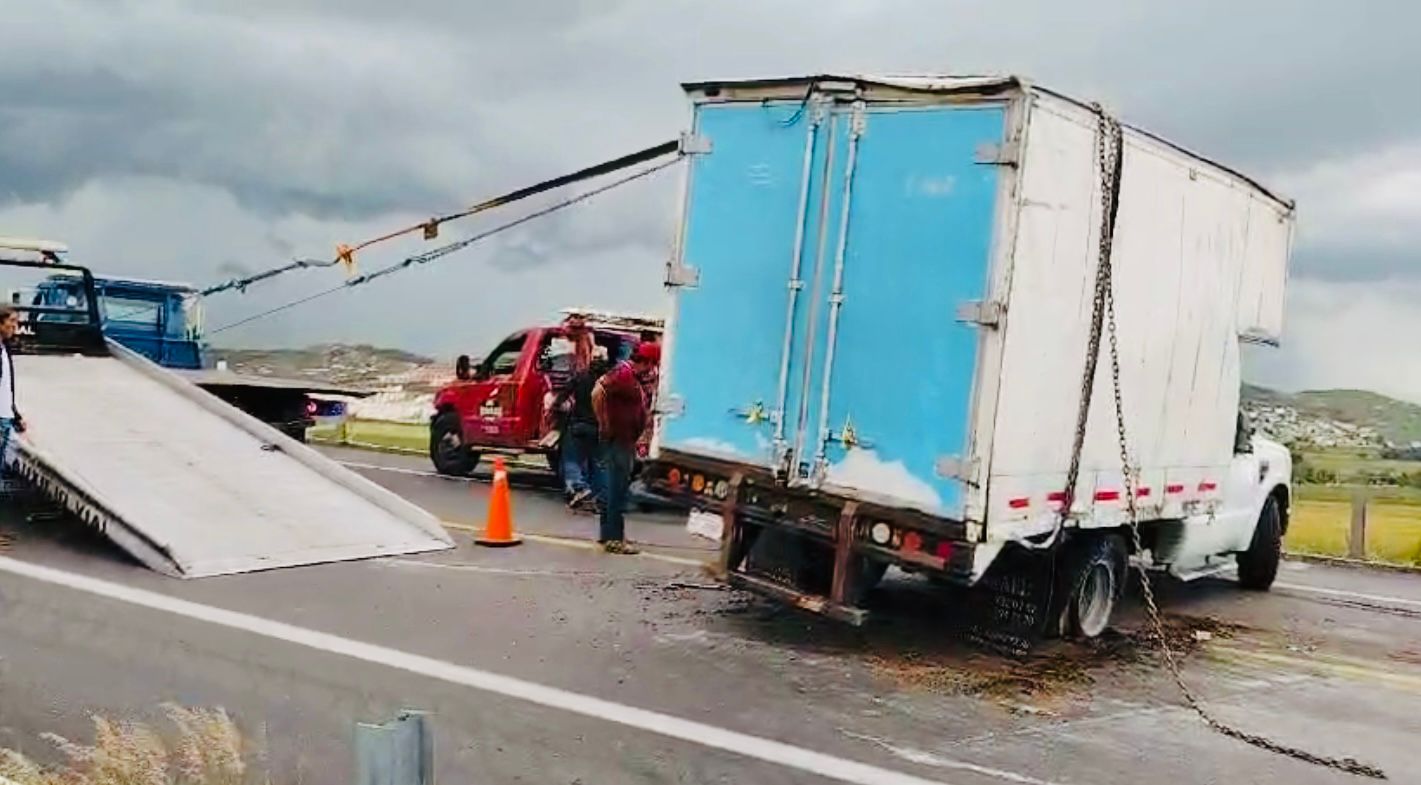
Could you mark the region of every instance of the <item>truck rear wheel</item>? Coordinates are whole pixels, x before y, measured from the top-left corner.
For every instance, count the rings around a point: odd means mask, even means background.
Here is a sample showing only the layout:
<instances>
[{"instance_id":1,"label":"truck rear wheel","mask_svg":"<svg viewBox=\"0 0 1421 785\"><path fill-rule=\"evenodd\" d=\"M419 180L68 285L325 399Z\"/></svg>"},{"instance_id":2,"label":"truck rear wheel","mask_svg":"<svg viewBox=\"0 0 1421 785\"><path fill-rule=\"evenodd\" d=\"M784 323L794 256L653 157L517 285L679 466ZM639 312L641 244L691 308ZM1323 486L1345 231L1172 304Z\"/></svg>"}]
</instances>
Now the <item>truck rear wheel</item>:
<instances>
[{"instance_id":1,"label":"truck rear wheel","mask_svg":"<svg viewBox=\"0 0 1421 785\"><path fill-rule=\"evenodd\" d=\"M469 477L478 463L478 456L469 449L463 438L462 425L458 413L452 410L439 413L431 423L430 436L430 456L435 468L440 474L457 477Z\"/></svg>"},{"instance_id":2,"label":"truck rear wheel","mask_svg":"<svg viewBox=\"0 0 1421 785\"><path fill-rule=\"evenodd\" d=\"M1080 639L1095 639L1108 629L1113 612L1125 584L1127 559L1123 542L1117 534L1100 537L1093 537L1077 546L1067 556L1068 593L1063 628L1065 636Z\"/></svg>"},{"instance_id":3,"label":"truck rear wheel","mask_svg":"<svg viewBox=\"0 0 1421 785\"><path fill-rule=\"evenodd\" d=\"M1239 583L1243 588L1258 591L1265 591L1270 588L1276 577L1281 558L1282 532L1282 518L1277 499L1271 496L1264 503L1249 549L1237 555Z\"/></svg>"}]
</instances>

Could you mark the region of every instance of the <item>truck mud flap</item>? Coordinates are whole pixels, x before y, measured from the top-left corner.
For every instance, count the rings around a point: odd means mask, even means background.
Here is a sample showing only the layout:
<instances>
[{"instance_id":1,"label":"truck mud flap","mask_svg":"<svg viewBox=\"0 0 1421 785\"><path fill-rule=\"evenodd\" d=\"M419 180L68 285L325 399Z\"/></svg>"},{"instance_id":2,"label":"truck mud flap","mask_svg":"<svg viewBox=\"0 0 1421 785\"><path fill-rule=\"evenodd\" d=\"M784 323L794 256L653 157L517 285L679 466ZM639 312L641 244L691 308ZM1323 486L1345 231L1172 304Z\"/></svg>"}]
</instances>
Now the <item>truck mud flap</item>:
<instances>
[{"instance_id":1,"label":"truck mud flap","mask_svg":"<svg viewBox=\"0 0 1421 785\"><path fill-rule=\"evenodd\" d=\"M1014 656L1024 655L1051 633L1049 622L1055 593L1052 589L1056 574L1049 565L1055 554L1025 552L1012 549L1004 552L982 578L970 590L961 621L960 631L964 637L981 646L1003 654Z\"/></svg>"}]
</instances>

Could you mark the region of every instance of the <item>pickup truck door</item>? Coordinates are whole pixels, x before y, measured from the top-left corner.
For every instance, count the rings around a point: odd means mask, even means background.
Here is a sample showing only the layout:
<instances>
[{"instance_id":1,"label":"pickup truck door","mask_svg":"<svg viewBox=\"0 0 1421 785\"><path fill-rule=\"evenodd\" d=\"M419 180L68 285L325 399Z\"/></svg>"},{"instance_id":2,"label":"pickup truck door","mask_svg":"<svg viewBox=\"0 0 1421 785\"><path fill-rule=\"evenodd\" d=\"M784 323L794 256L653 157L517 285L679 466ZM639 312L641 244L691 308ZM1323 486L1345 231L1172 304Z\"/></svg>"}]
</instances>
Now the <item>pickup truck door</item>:
<instances>
[{"instance_id":1,"label":"pickup truck door","mask_svg":"<svg viewBox=\"0 0 1421 785\"><path fill-rule=\"evenodd\" d=\"M509 337L499 344L477 368L475 379L460 390L459 409L463 417L466 440L472 445L508 445L515 442L519 415L517 403L519 373L523 369L525 349L529 343L528 334L524 332Z\"/></svg>"}]
</instances>

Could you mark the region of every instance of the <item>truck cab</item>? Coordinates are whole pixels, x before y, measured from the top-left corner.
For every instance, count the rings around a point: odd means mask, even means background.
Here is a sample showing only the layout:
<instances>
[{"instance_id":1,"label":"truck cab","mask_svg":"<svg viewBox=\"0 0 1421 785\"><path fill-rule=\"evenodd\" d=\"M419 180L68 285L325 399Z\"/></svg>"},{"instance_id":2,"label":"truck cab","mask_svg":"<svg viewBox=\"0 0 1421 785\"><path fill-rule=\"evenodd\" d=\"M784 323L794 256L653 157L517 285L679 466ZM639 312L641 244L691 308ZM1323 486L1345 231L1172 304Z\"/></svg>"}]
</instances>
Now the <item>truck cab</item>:
<instances>
[{"instance_id":1,"label":"truck cab","mask_svg":"<svg viewBox=\"0 0 1421 785\"><path fill-rule=\"evenodd\" d=\"M317 420L345 416L344 402L312 398L311 392L360 397L369 393L327 385L314 385L306 380L291 380L243 375L208 367L203 335L203 305L201 292L190 284L115 277L94 277L94 289L104 335L153 362L181 374L205 390L302 442ZM72 273L56 272L34 287L30 305L59 308L82 309L87 305L83 279ZM40 318L65 321L82 317L63 313L50 313Z\"/></svg>"},{"instance_id":2,"label":"truck cab","mask_svg":"<svg viewBox=\"0 0 1421 785\"><path fill-rule=\"evenodd\" d=\"M167 368L194 370L204 367L200 342L203 310L200 293L188 284L130 279L96 278L95 283L104 333L126 347ZM80 278L67 274L56 274L37 286L34 305L81 307L85 297Z\"/></svg>"},{"instance_id":3,"label":"truck cab","mask_svg":"<svg viewBox=\"0 0 1421 785\"><path fill-rule=\"evenodd\" d=\"M465 354L456 360L456 380L436 392L430 435L430 457L437 471L450 476L468 476L484 453L511 455L537 454L546 457L555 472L559 471L558 444L546 411L547 403L571 378L573 344L562 321L555 324L529 327L507 336L475 363ZM564 317L579 316L592 331L595 343L613 362L627 358L640 340L659 340L664 324L659 319L574 308L563 310Z\"/></svg>"}]
</instances>

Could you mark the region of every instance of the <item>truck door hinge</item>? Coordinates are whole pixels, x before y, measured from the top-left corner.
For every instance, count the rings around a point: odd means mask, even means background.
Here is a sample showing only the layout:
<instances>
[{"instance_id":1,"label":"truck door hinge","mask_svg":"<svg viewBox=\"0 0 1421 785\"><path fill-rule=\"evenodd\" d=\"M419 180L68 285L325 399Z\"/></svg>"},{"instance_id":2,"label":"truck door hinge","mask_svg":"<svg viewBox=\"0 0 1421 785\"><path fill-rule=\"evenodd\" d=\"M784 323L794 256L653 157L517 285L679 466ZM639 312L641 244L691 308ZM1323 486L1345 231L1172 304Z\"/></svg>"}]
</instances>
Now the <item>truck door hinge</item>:
<instances>
[{"instance_id":1,"label":"truck door hinge","mask_svg":"<svg viewBox=\"0 0 1421 785\"><path fill-rule=\"evenodd\" d=\"M1000 326L1005 310L1001 302L989 300L983 301L971 301L960 303L957 308L956 317L957 322L968 323L986 327L996 327Z\"/></svg>"},{"instance_id":2,"label":"truck door hinge","mask_svg":"<svg viewBox=\"0 0 1421 785\"><path fill-rule=\"evenodd\" d=\"M987 143L979 145L976 149L973 161L978 164L988 165L1017 166L1020 162L1020 142L1012 141L1004 143Z\"/></svg>"},{"instance_id":3,"label":"truck door hinge","mask_svg":"<svg viewBox=\"0 0 1421 785\"><path fill-rule=\"evenodd\" d=\"M699 271L695 267L675 262L670 262L667 267L666 286L679 287L683 286L692 287L699 285Z\"/></svg>"},{"instance_id":4,"label":"truck door hinge","mask_svg":"<svg viewBox=\"0 0 1421 785\"><path fill-rule=\"evenodd\" d=\"M957 480L975 486L979 484L979 461L975 459L965 460L958 456L940 456L935 463L935 470L937 475L944 478Z\"/></svg>"},{"instance_id":5,"label":"truck door hinge","mask_svg":"<svg viewBox=\"0 0 1421 785\"><path fill-rule=\"evenodd\" d=\"M682 416L685 411L685 402L682 396L672 394L662 397L656 407L656 413L667 418L673 418Z\"/></svg>"},{"instance_id":6,"label":"truck door hinge","mask_svg":"<svg viewBox=\"0 0 1421 785\"><path fill-rule=\"evenodd\" d=\"M850 132L854 137L862 136L866 130L867 122L867 115L865 102L861 100L853 102L850 123Z\"/></svg>"},{"instance_id":7,"label":"truck door hinge","mask_svg":"<svg viewBox=\"0 0 1421 785\"><path fill-rule=\"evenodd\" d=\"M680 136L678 150L681 155L700 155L712 153L712 144L709 137L702 135L683 132Z\"/></svg>"}]
</instances>

